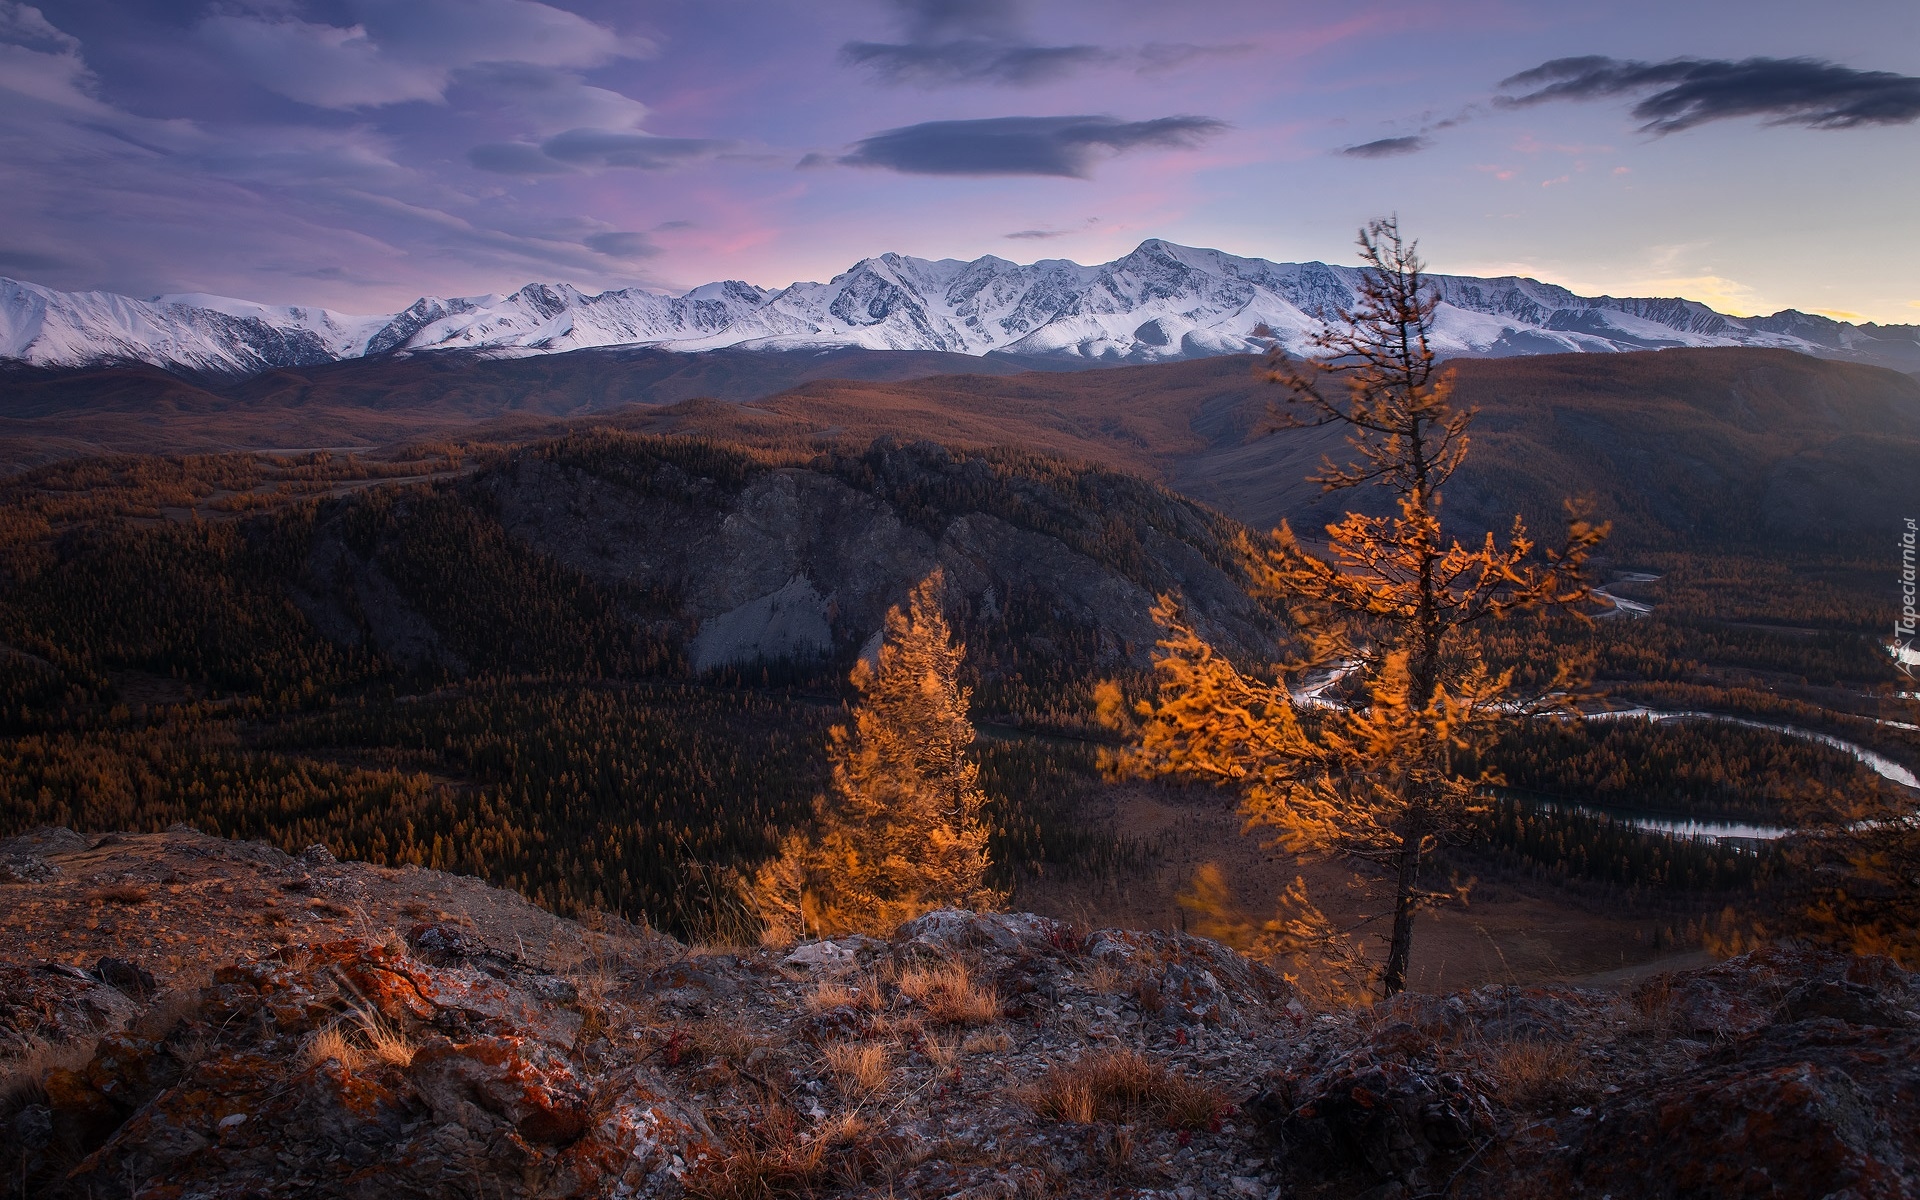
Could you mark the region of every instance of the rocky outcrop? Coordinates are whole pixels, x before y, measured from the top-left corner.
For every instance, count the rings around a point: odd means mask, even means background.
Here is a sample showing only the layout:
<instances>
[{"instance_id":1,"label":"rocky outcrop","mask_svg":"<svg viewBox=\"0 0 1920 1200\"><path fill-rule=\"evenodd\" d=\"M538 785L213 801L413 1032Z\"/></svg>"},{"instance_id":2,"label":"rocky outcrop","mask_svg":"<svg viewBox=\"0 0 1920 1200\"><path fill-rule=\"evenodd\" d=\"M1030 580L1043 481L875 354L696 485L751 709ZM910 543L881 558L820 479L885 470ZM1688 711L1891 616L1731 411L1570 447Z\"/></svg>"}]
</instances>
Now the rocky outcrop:
<instances>
[{"instance_id":1,"label":"rocky outcrop","mask_svg":"<svg viewBox=\"0 0 1920 1200\"><path fill-rule=\"evenodd\" d=\"M0 845L61 867L50 880L0 884L0 1154L10 1193L57 1197L322 1196L1047 1196L1481 1198L1912 1197L1920 1188L1920 980L1883 959L1776 948L1617 992L1565 986L1491 986L1447 996L1407 995L1367 1010L1311 1013L1284 978L1214 942L1168 931L1091 930L1032 914L927 913L886 938L851 937L778 948L692 949L637 929L581 930L467 880L339 863L319 848L297 857L181 832L74 845L54 832ZM105 885L176 890L167 912L110 925L97 905L88 928L46 897ZM354 896L362 913L288 937L289 921L248 928L239 915L271 898L270 894ZM24 924L62 919L91 957L60 959ZM199 961L163 934L193 928Z\"/></svg>"},{"instance_id":2,"label":"rocky outcrop","mask_svg":"<svg viewBox=\"0 0 1920 1200\"><path fill-rule=\"evenodd\" d=\"M4 1100L10 1175L46 1196L690 1196L867 1194L891 1184L898 1195L1080 1194L1081 1179L1211 1195L1240 1183L1263 1197L1280 1183L1264 1157L1251 1158L1234 1101L1294 1035L1302 1015L1283 979L1211 942L1182 935L1080 930L1046 917L937 912L886 939L852 938L785 949L699 953L644 935L603 943L603 953L557 971L502 945L485 923L417 922L402 939L290 943L220 967L199 987L168 977L143 1003L107 987L96 972L22 970L0 977L6 999L28 1009L26 988L82 998L106 988L122 1000L36 1031L88 1051ZM1135 1125L1060 1121L1039 1092L1057 1072L1121 1048L1143 1052L1158 1080L1206 1082L1205 1103L1172 1115L1148 1109ZM848 1063L862 1053L875 1057L863 1075Z\"/></svg>"},{"instance_id":3,"label":"rocky outcrop","mask_svg":"<svg viewBox=\"0 0 1920 1200\"><path fill-rule=\"evenodd\" d=\"M1530 1194L1617 1200L1678 1200L1683 1197L1912 1197L1920 1189L1920 982L1885 959L1769 949L1702 971L1659 978L1628 995L1544 987L1491 987L1450 997L1406 996L1338 1026L1325 1041L1276 1074L1256 1104L1281 1150L1304 1176L1385 1198L1421 1195L1504 1196L1523 1180Z\"/></svg>"},{"instance_id":4,"label":"rocky outcrop","mask_svg":"<svg viewBox=\"0 0 1920 1200\"><path fill-rule=\"evenodd\" d=\"M566 1197L656 1192L712 1151L713 1135L668 1084L644 1066L605 1062L603 1039L581 1038L586 1023L577 1005L542 998L538 972L425 964L398 947L349 941L283 950L265 959L221 969L194 1005L168 1024L108 1035L83 1069L53 1071L44 1082L48 1154L63 1149L86 1156L47 1188L51 1194L171 1196L239 1194L249 1189L347 1196L462 1194L477 1179L509 1179L512 1194Z\"/></svg>"},{"instance_id":5,"label":"rocky outcrop","mask_svg":"<svg viewBox=\"0 0 1920 1200\"><path fill-rule=\"evenodd\" d=\"M669 463L651 464L640 445L611 471L603 458L523 455L478 483L510 535L587 576L620 587L673 594L690 637L689 660L697 671L763 661L848 658L881 628L886 611L937 566L947 575L949 607L995 621L1017 597L1051 621L1091 633L1097 666L1145 665L1159 633L1149 614L1159 592L1178 592L1204 630L1229 652L1266 661L1276 653L1274 618L1248 597L1244 579L1230 566L1224 524L1190 502L1131 479L1085 470L1070 485L931 444L877 445L860 459L756 470L724 483L692 475ZM1044 636L1022 648L1047 658Z\"/></svg>"}]
</instances>

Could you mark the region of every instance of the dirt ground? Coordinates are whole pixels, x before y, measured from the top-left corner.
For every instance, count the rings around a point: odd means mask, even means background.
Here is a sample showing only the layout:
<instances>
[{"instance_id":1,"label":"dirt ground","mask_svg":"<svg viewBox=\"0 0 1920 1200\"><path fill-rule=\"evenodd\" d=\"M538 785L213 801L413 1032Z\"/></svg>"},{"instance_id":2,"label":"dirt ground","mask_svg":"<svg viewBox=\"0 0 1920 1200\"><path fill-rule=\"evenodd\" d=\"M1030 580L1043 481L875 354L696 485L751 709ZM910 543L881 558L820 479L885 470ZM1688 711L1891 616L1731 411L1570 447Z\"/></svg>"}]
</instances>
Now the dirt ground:
<instances>
[{"instance_id":1,"label":"dirt ground","mask_svg":"<svg viewBox=\"0 0 1920 1200\"><path fill-rule=\"evenodd\" d=\"M1133 783L1110 786L1088 809L1089 819L1111 820L1118 832L1158 848L1156 867L1129 877L1101 880L1067 876L1035 880L1017 888L1011 907L1095 926L1184 929L1186 915L1175 899L1204 863L1217 863L1242 909L1257 920L1270 914L1272 901L1297 875L1306 878L1310 897L1337 927L1385 934L1390 921L1390 889L1335 862L1300 862L1285 853L1263 849L1261 831L1245 834L1230 798L1212 789ZM1447 991L1490 983L1631 980L1657 961L1663 968L1691 965L1698 952L1655 940L1664 919L1599 913L1587 898L1503 884L1473 886L1464 902L1422 912L1415 929L1410 986L1419 991ZM1380 938L1366 937L1372 951L1384 955ZM1437 889L1448 881L1428 880Z\"/></svg>"}]
</instances>

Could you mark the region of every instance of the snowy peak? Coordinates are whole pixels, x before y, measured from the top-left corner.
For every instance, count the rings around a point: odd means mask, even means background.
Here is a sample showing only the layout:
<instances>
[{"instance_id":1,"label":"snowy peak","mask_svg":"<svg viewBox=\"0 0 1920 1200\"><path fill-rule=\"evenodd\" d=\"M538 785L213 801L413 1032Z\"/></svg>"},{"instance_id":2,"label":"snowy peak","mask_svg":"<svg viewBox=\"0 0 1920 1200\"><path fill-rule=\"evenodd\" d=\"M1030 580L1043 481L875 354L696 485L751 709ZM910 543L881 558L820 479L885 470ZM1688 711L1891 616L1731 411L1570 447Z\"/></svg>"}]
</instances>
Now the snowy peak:
<instances>
[{"instance_id":1,"label":"snowy peak","mask_svg":"<svg viewBox=\"0 0 1920 1200\"><path fill-rule=\"evenodd\" d=\"M740 281L709 282L676 297L631 288L588 294L566 284L530 283L509 294L451 298L423 297L397 314L362 316L193 294L139 300L102 292L68 293L0 279L0 359L51 368L138 361L174 369L243 373L364 356L454 350L500 355L532 355L606 346L652 346L687 352L730 347L781 349L829 347L1039 355L1118 363L1261 351L1275 343L1299 353L1334 314L1354 301L1360 269L1322 263L1277 263L1153 238L1113 262L1087 266L1056 258L1023 265L999 258L929 260L891 253L864 259L826 283L799 283L774 292ZM1535 279L1435 276L1437 348L1453 356L1622 351L1678 346L1765 346L1920 370L1920 327L1856 325L1789 310L1762 318L1735 318L1685 299L1585 297Z\"/></svg>"}]
</instances>

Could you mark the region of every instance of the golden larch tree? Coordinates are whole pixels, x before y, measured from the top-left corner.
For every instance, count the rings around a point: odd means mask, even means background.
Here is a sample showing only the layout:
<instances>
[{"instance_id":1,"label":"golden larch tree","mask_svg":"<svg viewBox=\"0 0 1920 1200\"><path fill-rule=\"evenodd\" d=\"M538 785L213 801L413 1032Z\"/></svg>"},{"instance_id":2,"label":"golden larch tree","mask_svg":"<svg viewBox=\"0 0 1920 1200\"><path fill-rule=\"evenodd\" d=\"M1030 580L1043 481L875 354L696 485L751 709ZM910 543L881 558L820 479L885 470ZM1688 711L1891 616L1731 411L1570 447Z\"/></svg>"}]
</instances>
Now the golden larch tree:
<instances>
[{"instance_id":1,"label":"golden larch tree","mask_svg":"<svg viewBox=\"0 0 1920 1200\"><path fill-rule=\"evenodd\" d=\"M752 890L771 939L856 932L883 935L917 915L942 907L993 908L1004 899L986 884L988 830L981 813L985 800L970 749L976 733L967 715L970 692L957 681L965 647L954 643L940 604L943 576L937 569L911 591L907 611L890 609L876 664L862 658L850 679L859 693L851 725L831 730L832 784L817 802L815 836L789 835L775 858L758 872Z\"/></svg>"},{"instance_id":2,"label":"golden larch tree","mask_svg":"<svg viewBox=\"0 0 1920 1200\"><path fill-rule=\"evenodd\" d=\"M1275 830L1274 844L1300 857L1338 855L1375 864L1392 885L1392 925L1379 987L1389 997L1406 987L1414 917L1422 902L1442 894L1421 888L1421 868L1436 848L1480 810L1487 776L1467 776L1455 768L1456 756L1539 702L1516 701L1508 672L1490 671L1468 633L1473 626L1525 610L1577 606L1589 596L1580 568L1606 531L1574 516L1563 547L1541 553L1517 516L1507 537L1466 545L1443 534L1439 514L1442 487L1466 458L1471 413L1451 406L1452 378L1430 343L1437 298L1415 250L1392 219L1372 222L1358 237L1365 266L1353 310L1344 310L1313 340L1314 356L1302 362L1273 350L1265 375L1287 389L1287 403L1273 407L1272 429L1343 426L1353 457L1343 464L1327 459L1315 479L1327 491L1377 486L1395 502L1390 516L1351 513L1328 527L1325 551L1311 551L1287 525L1245 544L1257 591L1287 604L1309 648L1270 679L1243 674L1208 645L1169 598L1155 612L1162 625L1157 695L1127 714L1115 689L1104 690L1100 706L1110 720L1136 727L1122 766L1138 772L1188 775L1238 788L1247 824ZM1268 924L1269 934L1297 950L1325 929L1298 882L1284 898L1296 911ZM1351 703L1297 702L1285 683L1290 674L1336 668L1351 689Z\"/></svg>"},{"instance_id":3,"label":"golden larch tree","mask_svg":"<svg viewBox=\"0 0 1920 1200\"><path fill-rule=\"evenodd\" d=\"M1876 792L1796 814L1798 835L1785 845L1788 866L1779 911L1736 932L1761 940L1783 937L1833 946L1854 954L1885 955L1910 970L1920 967L1920 805L1909 796Z\"/></svg>"}]
</instances>

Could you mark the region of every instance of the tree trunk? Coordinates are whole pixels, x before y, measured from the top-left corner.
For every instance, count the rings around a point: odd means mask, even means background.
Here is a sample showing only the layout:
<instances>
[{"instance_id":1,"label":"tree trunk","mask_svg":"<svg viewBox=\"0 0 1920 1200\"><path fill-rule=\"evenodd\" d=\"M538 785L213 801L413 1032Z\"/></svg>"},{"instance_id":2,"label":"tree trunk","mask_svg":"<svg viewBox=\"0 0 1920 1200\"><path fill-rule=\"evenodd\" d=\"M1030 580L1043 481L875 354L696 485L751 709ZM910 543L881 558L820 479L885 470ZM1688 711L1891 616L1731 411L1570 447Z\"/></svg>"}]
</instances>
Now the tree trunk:
<instances>
[{"instance_id":1,"label":"tree trunk","mask_svg":"<svg viewBox=\"0 0 1920 1200\"><path fill-rule=\"evenodd\" d=\"M1398 874L1395 901L1394 920L1387 963L1382 980L1383 995L1389 998L1403 991L1406 986L1414 919L1416 911L1415 892L1424 834L1418 822L1409 822L1398 857Z\"/></svg>"}]
</instances>

